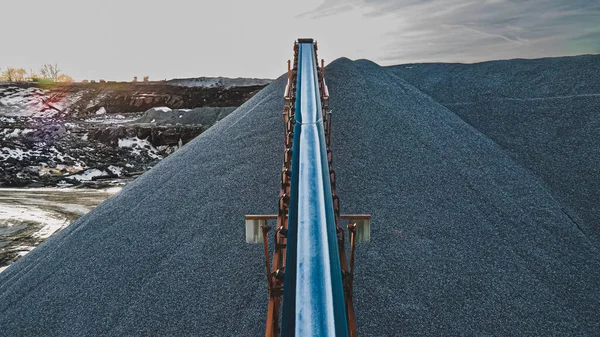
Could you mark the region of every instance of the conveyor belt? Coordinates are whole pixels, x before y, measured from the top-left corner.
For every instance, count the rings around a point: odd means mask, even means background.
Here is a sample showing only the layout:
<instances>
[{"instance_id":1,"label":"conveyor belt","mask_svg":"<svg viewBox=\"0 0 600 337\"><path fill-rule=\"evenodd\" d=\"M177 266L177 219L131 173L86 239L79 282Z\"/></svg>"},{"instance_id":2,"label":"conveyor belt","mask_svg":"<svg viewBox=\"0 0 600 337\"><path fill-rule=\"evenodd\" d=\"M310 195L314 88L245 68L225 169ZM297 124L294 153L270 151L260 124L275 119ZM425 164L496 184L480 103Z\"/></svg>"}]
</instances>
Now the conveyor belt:
<instances>
[{"instance_id":1,"label":"conveyor belt","mask_svg":"<svg viewBox=\"0 0 600 337\"><path fill-rule=\"evenodd\" d=\"M286 274L284 288L282 336L348 336L348 331L342 277L336 232L336 226L321 104L315 50L312 41L299 40L296 88L295 123L293 139L291 193L289 207Z\"/></svg>"}]
</instances>

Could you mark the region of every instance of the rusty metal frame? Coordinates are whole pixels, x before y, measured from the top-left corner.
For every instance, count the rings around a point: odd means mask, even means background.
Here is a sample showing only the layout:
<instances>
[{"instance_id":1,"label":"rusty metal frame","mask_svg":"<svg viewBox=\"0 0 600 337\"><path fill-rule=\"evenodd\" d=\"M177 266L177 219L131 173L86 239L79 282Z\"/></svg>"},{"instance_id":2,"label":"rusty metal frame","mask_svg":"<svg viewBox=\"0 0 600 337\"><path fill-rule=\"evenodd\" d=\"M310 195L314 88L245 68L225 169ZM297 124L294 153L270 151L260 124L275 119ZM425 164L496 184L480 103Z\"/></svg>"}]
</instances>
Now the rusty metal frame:
<instances>
[{"instance_id":1,"label":"rusty metal frame","mask_svg":"<svg viewBox=\"0 0 600 337\"><path fill-rule=\"evenodd\" d=\"M281 173L281 186L278 205L278 213L275 215L268 215L262 216L266 219L276 219L276 230L274 240L274 250L272 262L269 265L269 260L268 233L271 228L267 228L263 229L265 242L264 246L266 263L266 268L269 290L269 301L267 315L265 337L273 337L278 335L280 331L279 320L279 314L280 308L283 298L283 278L285 271L285 265L286 247L287 241L286 237L288 225L288 207L290 191L290 176L292 160L292 151L294 122L296 83L298 55L298 46L296 42L294 46L294 62L288 61L288 79L284 94L285 105L282 113L284 132L284 161Z\"/></svg>"},{"instance_id":2,"label":"rusty metal frame","mask_svg":"<svg viewBox=\"0 0 600 337\"><path fill-rule=\"evenodd\" d=\"M337 218L338 225L342 220L348 221L347 228L349 233L350 255L349 260L346 254L345 247L345 236L342 227L338 226L338 244L340 257L343 273L344 291L348 322L349 336L353 337L357 336L357 330L356 319L353 304L353 290L354 268L356 244L356 224L351 220L371 219L371 214L340 214ZM268 232L273 228L268 225L263 227L263 241L266 267L266 271L269 294L269 304L267 315L266 336L277 336L279 333L279 309L282 299L283 281L276 278L277 270L285 267L285 262L280 263L281 254L279 259L273 258L273 266L274 272L272 272L269 255L268 238ZM266 214L262 215L246 215L245 220L277 220L281 217L277 214ZM281 267L275 270L275 266Z\"/></svg>"}]
</instances>

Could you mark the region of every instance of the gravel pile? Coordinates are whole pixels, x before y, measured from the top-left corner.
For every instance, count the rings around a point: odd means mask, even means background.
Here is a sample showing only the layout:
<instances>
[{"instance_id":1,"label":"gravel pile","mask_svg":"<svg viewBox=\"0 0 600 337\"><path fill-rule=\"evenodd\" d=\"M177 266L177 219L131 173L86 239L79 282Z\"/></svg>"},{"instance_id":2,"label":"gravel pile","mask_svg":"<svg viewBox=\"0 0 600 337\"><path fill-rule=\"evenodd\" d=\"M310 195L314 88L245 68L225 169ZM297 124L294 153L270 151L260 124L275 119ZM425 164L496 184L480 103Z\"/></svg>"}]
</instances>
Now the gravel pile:
<instances>
[{"instance_id":1,"label":"gravel pile","mask_svg":"<svg viewBox=\"0 0 600 337\"><path fill-rule=\"evenodd\" d=\"M343 213L373 213L372 243L358 245L355 285L355 302L360 336L428 335L597 335L600 323L600 254L597 240L579 229L540 177L514 159L510 153L461 118L390 71L370 62L339 59L326 68L333 112L333 152ZM157 335L258 336L264 333L267 297L261 246L244 244L244 213L275 213L283 155L281 110L285 78L280 78L223 120L159 164L111 198L0 274L0 335Z\"/></svg>"},{"instance_id":2,"label":"gravel pile","mask_svg":"<svg viewBox=\"0 0 600 337\"><path fill-rule=\"evenodd\" d=\"M457 64L421 64L394 66L390 70L435 99L509 152L516 161L539 176L561 202L566 213L586 232L600 237L600 79L600 55L526 60L494 61L471 65Z\"/></svg>"},{"instance_id":3,"label":"gravel pile","mask_svg":"<svg viewBox=\"0 0 600 337\"><path fill-rule=\"evenodd\" d=\"M202 108L188 109L181 109L153 108L148 110L138 119L131 123L147 123L170 124L200 124L208 128L234 111L237 107L200 107Z\"/></svg>"}]
</instances>

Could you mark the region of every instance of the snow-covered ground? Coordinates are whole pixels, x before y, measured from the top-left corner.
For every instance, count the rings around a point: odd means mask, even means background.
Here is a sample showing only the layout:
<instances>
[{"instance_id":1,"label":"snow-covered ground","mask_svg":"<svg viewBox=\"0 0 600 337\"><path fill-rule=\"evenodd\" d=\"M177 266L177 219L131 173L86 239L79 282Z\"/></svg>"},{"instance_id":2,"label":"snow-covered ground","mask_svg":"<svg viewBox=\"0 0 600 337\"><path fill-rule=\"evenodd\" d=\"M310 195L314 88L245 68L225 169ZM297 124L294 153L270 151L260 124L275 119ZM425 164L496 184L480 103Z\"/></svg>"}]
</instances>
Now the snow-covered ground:
<instances>
[{"instance_id":1,"label":"snow-covered ground","mask_svg":"<svg viewBox=\"0 0 600 337\"><path fill-rule=\"evenodd\" d=\"M17 148L12 148L4 147L0 149L0 159L1 157L3 161L9 158L13 158L18 160L22 160L25 158L38 156L41 152L36 150L25 150Z\"/></svg>"},{"instance_id":2,"label":"snow-covered ground","mask_svg":"<svg viewBox=\"0 0 600 337\"><path fill-rule=\"evenodd\" d=\"M132 122L139 118L140 113L132 113L128 114L96 114L96 116L88 118L84 120L87 123L91 123L114 124L119 124Z\"/></svg>"},{"instance_id":3,"label":"snow-covered ground","mask_svg":"<svg viewBox=\"0 0 600 337\"><path fill-rule=\"evenodd\" d=\"M45 90L37 88L29 88L9 87L4 89L0 98L0 106L4 107L3 116L30 116L37 112L44 106Z\"/></svg>"},{"instance_id":4,"label":"snow-covered ground","mask_svg":"<svg viewBox=\"0 0 600 337\"><path fill-rule=\"evenodd\" d=\"M20 257L25 255L49 237L67 226L73 221L90 211L100 203L120 190L116 188L97 190L62 188L42 188L24 189L8 188L0 189L0 273L11 263Z\"/></svg>"},{"instance_id":5,"label":"snow-covered ground","mask_svg":"<svg viewBox=\"0 0 600 337\"><path fill-rule=\"evenodd\" d=\"M37 187L41 185L62 186L77 185L82 182L96 184L93 178L102 176L107 178L128 176L129 173L145 171L154 165L156 161L162 159L180 145L175 144L168 148L156 148L148 139L135 137L136 128L124 124L135 120L139 114L132 113L125 116L103 114L84 121L65 122L44 120L37 124L24 124L0 127L0 185L11 186L26 186L33 182L41 182L29 187ZM103 179L103 183L111 184L114 184ZM124 164L133 163L131 167ZM23 117L12 117L17 120ZM7 175L12 179L6 180ZM123 129L118 129L123 125ZM114 131L115 135L110 134Z\"/></svg>"},{"instance_id":6,"label":"snow-covered ground","mask_svg":"<svg viewBox=\"0 0 600 337\"><path fill-rule=\"evenodd\" d=\"M179 84L194 86L186 89L165 82L155 83L72 84L66 85L40 85L33 83L0 83L0 186L25 187L82 185L95 187L113 185L116 177L127 181L147 170L223 118L259 90L255 85L267 83L271 80L253 79L200 78L181 80Z\"/></svg>"}]
</instances>

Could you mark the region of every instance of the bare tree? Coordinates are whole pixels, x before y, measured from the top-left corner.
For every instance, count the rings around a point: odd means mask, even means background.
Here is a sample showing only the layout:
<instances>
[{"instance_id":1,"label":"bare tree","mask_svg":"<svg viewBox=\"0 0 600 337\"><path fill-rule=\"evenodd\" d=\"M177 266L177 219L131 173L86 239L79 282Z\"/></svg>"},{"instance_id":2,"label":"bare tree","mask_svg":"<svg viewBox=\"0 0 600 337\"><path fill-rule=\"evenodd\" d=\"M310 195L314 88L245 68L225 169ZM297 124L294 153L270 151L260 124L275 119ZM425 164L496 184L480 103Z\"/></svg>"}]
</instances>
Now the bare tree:
<instances>
[{"instance_id":1,"label":"bare tree","mask_svg":"<svg viewBox=\"0 0 600 337\"><path fill-rule=\"evenodd\" d=\"M35 73L33 69L30 69L29 74L25 69L21 68L7 67L5 71L0 71L0 81L17 82L30 81L34 81L40 79L47 79L56 82L73 82L73 79L69 76L65 74L61 74L57 64L45 64L40 70L41 76Z\"/></svg>"},{"instance_id":2,"label":"bare tree","mask_svg":"<svg viewBox=\"0 0 600 337\"><path fill-rule=\"evenodd\" d=\"M12 67L7 67L7 69L3 72L2 73L0 77L1 77L2 81L12 82L16 81L17 73L16 74L16 69Z\"/></svg>"},{"instance_id":3,"label":"bare tree","mask_svg":"<svg viewBox=\"0 0 600 337\"><path fill-rule=\"evenodd\" d=\"M58 79L60 71L57 64L51 65L53 64L44 64L40 70L40 72L44 78L50 79L56 82Z\"/></svg>"},{"instance_id":4,"label":"bare tree","mask_svg":"<svg viewBox=\"0 0 600 337\"><path fill-rule=\"evenodd\" d=\"M25 69L21 68L17 69L15 69L14 72L15 76L14 77L14 81L19 82L24 82L26 79L26 75L27 73Z\"/></svg>"},{"instance_id":5,"label":"bare tree","mask_svg":"<svg viewBox=\"0 0 600 337\"><path fill-rule=\"evenodd\" d=\"M28 79L31 81L35 81L40 78L40 75L37 73L32 69L31 68L29 72Z\"/></svg>"}]
</instances>

